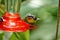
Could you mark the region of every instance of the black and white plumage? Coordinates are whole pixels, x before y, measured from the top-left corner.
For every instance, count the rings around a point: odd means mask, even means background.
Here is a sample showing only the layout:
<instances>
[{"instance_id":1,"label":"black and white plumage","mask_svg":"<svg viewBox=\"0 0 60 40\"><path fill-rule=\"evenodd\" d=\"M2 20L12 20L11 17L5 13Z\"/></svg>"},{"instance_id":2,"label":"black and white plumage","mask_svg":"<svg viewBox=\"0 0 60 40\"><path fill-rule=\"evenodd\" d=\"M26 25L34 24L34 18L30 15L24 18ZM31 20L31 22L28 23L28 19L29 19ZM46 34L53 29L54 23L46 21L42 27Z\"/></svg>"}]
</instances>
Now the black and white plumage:
<instances>
[{"instance_id":1,"label":"black and white plumage","mask_svg":"<svg viewBox=\"0 0 60 40\"><path fill-rule=\"evenodd\" d=\"M36 17L36 16L29 13L30 14L27 14L26 18L25 18L28 23L33 24L31 23L35 23L40 19Z\"/></svg>"}]
</instances>

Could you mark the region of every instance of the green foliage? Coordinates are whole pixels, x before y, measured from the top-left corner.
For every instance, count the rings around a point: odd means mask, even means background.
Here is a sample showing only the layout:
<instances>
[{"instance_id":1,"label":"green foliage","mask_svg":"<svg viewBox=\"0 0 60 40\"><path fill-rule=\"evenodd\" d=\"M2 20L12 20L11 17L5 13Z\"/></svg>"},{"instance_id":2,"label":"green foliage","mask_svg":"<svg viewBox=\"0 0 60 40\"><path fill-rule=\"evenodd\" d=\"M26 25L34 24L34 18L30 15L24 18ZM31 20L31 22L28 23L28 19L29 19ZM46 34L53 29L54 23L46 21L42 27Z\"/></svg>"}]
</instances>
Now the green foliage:
<instances>
[{"instance_id":1,"label":"green foliage","mask_svg":"<svg viewBox=\"0 0 60 40\"><path fill-rule=\"evenodd\" d=\"M0 40L3 40L4 33L0 33Z\"/></svg>"},{"instance_id":2,"label":"green foliage","mask_svg":"<svg viewBox=\"0 0 60 40\"><path fill-rule=\"evenodd\" d=\"M27 32L17 32L13 33L10 39L11 40L29 40L29 31L25 31Z\"/></svg>"},{"instance_id":3,"label":"green foliage","mask_svg":"<svg viewBox=\"0 0 60 40\"><path fill-rule=\"evenodd\" d=\"M23 18L24 19L28 13L30 13L34 15L35 15L41 19L36 23L37 27L35 30L33 30L29 31L29 30L26 32L21 33L17 33L17 32L12 34L12 36L7 40L54 40L55 39L56 25L57 18L58 8L58 0L44 0L42 1L47 4L42 5L42 6L37 8L33 8L28 5L30 3L26 1L25 1L22 3L20 12L21 16L21 18ZM1 17L4 12L4 7L2 8L0 8L0 15ZM0 35L1 35L0 38L0 40L3 40L3 36L4 36L2 32ZM59 32L58 40L60 40L60 31ZM60 30L60 28L58 29ZM3 1L3 3L4 3L4 2ZM7 36L8 36L8 35L7 34Z\"/></svg>"}]
</instances>

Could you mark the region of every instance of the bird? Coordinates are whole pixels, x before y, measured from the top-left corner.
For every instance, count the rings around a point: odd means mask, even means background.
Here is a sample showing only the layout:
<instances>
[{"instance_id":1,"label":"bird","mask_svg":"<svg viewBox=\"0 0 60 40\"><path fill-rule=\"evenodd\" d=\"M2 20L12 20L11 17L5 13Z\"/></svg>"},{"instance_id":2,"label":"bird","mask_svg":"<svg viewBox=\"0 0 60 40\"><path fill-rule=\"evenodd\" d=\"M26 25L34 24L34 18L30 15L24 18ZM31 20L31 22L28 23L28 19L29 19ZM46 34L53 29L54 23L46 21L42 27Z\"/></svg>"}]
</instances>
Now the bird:
<instances>
[{"instance_id":1,"label":"bird","mask_svg":"<svg viewBox=\"0 0 60 40\"><path fill-rule=\"evenodd\" d=\"M35 23L40 19L34 15L30 13L26 15L28 16L25 17L26 22L32 25L30 27L31 30L36 29L36 24Z\"/></svg>"},{"instance_id":2,"label":"bird","mask_svg":"<svg viewBox=\"0 0 60 40\"><path fill-rule=\"evenodd\" d=\"M28 16L25 17L25 19L29 24L34 24L40 19L38 18L34 15L33 15L30 13L26 15Z\"/></svg>"}]
</instances>

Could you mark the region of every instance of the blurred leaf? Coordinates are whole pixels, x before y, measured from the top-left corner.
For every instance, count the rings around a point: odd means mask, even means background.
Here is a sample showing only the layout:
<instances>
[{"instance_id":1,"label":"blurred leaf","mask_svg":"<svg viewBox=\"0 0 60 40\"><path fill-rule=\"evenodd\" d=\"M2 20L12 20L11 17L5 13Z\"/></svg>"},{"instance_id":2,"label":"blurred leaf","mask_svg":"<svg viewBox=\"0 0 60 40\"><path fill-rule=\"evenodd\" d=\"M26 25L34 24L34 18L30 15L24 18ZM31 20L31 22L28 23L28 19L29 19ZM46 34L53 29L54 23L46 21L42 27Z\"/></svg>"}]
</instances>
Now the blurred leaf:
<instances>
[{"instance_id":1,"label":"blurred leaf","mask_svg":"<svg viewBox=\"0 0 60 40\"><path fill-rule=\"evenodd\" d=\"M10 39L11 40L29 40L29 31L25 31L27 32L19 32L13 33L13 34Z\"/></svg>"},{"instance_id":2,"label":"blurred leaf","mask_svg":"<svg viewBox=\"0 0 60 40\"><path fill-rule=\"evenodd\" d=\"M30 40L30 31L29 30L24 33L26 40Z\"/></svg>"},{"instance_id":3,"label":"blurred leaf","mask_svg":"<svg viewBox=\"0 0 60 40\"><path fill-rule=\"evenodd\" d=\"M4 33L0 33L0 40L3 40Z\"/></svg>"},{"instance_id":4,"label":"blurred leaf","mask_svg":"<svg viewBox=\"0 0 60 40\"><path fill-rule=\"evenodd\" d=\"M10 36L11 38L12 32L4 32L4 35L3 40L9 40Z\"/></svg>"}]
</instances>

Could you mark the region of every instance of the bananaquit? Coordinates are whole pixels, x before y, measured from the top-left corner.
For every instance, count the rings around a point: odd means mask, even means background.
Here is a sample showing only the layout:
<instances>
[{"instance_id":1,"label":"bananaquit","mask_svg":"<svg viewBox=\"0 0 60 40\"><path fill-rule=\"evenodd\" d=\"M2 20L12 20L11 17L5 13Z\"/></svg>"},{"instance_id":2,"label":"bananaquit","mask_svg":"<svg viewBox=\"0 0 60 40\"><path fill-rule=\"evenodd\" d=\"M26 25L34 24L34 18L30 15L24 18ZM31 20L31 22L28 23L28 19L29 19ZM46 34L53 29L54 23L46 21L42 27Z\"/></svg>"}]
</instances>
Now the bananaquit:
<instances>
[{"instance_id":1,"label":"bananaquit","mask_svg":"<svg viewBox=\"0 0 60 40\"><path fill-rule=\"evenodd\" d=\"M35 24L39 18L36 17L36 16L29 13L26 17L27 18L25 18L27 22L31 24Z\"/></svg>"}]
</instances>

